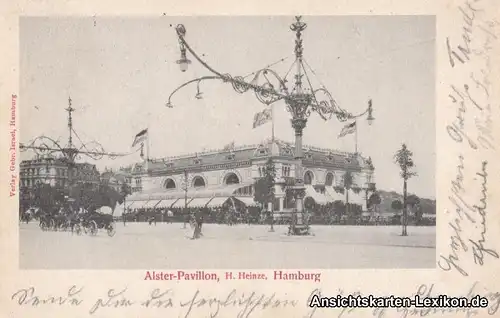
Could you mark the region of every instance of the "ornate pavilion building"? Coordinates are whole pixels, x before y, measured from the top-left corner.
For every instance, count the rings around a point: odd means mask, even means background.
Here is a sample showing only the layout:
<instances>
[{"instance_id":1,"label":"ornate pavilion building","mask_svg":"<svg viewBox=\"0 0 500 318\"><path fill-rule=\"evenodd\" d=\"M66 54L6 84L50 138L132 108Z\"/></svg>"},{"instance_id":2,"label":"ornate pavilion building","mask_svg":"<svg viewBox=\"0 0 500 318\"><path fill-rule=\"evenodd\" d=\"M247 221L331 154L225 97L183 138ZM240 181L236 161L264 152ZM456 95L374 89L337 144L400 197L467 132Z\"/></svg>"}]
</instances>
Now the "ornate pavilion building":
<instances>
[{"instance_id":1,"label":"ornate pavilion building","mask_svg":"<svg viewBox=\"0 0 500 318\"><path fill-rule=\"evenodd\" d=\"M136 180L140 180L142 190L133 194L127 198L125 207L131 210L145 208L160 208L207 207L217 207L229 200L237 200L248 206L257 206L252 197L255 180L263 175L263 168L270 157L274 163L276 172L275 200L273 206L275 212L289 212L294 205L291 198L287 198L285 194L286 185L294 178L294 145L280 140L265 140L262 144L227 148L161 159L151 159L135 167L132 177ZM347 195L349 203L359 205L366 211L366 199L375 188L374 177L374 168L370 159L357 154L304 146L303 164L304 181L306 188L305 207L313 203L322 205L337 201L345 202ZM347 171L351 172L353 181L349 194L345 193L343 177Z\"/></svg>"}]
</instances>

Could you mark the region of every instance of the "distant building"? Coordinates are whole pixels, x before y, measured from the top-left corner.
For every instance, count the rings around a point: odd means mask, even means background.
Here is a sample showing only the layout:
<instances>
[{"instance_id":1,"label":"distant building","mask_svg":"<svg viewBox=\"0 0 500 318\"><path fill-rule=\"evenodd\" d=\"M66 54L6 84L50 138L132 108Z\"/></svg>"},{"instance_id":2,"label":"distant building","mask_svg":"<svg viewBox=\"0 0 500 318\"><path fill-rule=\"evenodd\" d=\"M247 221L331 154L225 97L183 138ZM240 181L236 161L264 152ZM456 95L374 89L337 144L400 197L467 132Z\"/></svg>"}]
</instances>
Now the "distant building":
<instances>
[{"instance_id":1,"label":"distant building","mask_svg":"<svg viewBox=\"0 0 500 318\"><path fill-rule=\"evenodd\" d=\"M106 175L106 170L103 174L105 174L105 178L112 175L115 183L121 184L126 183L130 188L132 193L143 191L142 190L143 165L144 164L138 163L133 165L125 167L120 167L118 170L109 172Z\"/></svg>"},{"instance_id":2,"label":"distant building","mask_svg":"<svg viewBox=\"0 0 500 318\"><path fill-rule=\"evenodd\" d=\"M76 168L69 170L73 172L72 179L77 183L86 183L99 184L100 180L100 174L95 165L88 163L76 163L74 167Z\"/></svg>"},{"instance_id":3,"label":"distant building","mask_svg":"<svg viewBox=\"0 0 500 318\"><path fill-rule=\"evenodd\" d=\"M274 211L286 211L294 207L293 199L286 196L285 187L294 180L295 171L294 145L288 142L267 140L257 145L231 147L189 155L150 160L141 164L137 164L130 170L134 183L133 187L137 192L128 198L127 208L153 208L184 207L186 198L190 207L215 207L221 205L230 198L238 199L245 204L253 205L253 187L256 179L263 176L263 170L267 160L271 157L276 169L276 179ZM375 190L374 169L370 159L356 154L327 149L303 146L302 174L306 189L305 205L313 203L323 205L330 202L347 200L343 188L343 177L347 170L352 173L353 185L348 195L350 203L359 205L366 211L366 198Z\"/></svg>"},{"instance_id":4,"label":"distant building","mask_svg":"<svg viewBox=\"0 0 500 318\"><path fill-rule=\"evenodd\" d=\"M110 170L106 169L101 175L101 183L106 184L118 192L121 192L123 184L126 184L130 188L132 192L136 192L141 191L142 188L140 186L141 182L140 181L137 183L132 176L133 167L128 167L126 168L121 168L117 170ZM135 178L140 179L140 176Z\"/></svg>"},{"instance_id":5,"label":"distant building","mask_svg":"<svg viewBox=\"0 0 500 318\"><path fill-rule=\"evenodd\" d=\"M68 186L71 180L77 183L92 183L97 184L100 180L100 175L95 165L88 163L76 163L74 167L70 170L68 163L63 158L45 157L37 157L39 158L28 160L23 160L20 165L20 188L26 189L30 189L34 187L39 183L50 184L51 186L64 188Z\"/></svg>"}]
</instances>

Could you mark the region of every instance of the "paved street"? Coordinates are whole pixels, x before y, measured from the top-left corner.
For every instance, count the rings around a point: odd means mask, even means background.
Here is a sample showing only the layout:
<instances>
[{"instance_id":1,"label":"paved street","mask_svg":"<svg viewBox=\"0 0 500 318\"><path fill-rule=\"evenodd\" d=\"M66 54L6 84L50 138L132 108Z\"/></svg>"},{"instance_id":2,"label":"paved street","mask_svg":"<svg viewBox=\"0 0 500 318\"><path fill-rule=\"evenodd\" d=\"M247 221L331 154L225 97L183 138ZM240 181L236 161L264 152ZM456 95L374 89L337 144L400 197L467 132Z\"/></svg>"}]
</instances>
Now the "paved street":
<instances>
[{"instance_id":1,"label":"paved street","mask_svg":"<svg viewBox=\"0 0 500 318\"><path fill-rule=\"evenodd\" d=\"M431 268L435 267L435 227L409 227L409 237L400 237L401 227L388 226L384 227L346 226L313 226L314 236L302 237L294 237L286 236L286 226L276 226L273 233L268 232L269 226L251 225L241 225L233 226L209 224L203 225L203 238L199 240L189 240L192 233L188 224L188 230L182 229L182 224L161 224L150 226L146 223L128 223L125 227L118 222L115 237L108 237L105 231L100 230L97 236L93 237L86 235L78 236L69 232L42 232L36 222L20 225L20 268L25 269L177 269L271 268Z\"/></svg>"}]
</instances>

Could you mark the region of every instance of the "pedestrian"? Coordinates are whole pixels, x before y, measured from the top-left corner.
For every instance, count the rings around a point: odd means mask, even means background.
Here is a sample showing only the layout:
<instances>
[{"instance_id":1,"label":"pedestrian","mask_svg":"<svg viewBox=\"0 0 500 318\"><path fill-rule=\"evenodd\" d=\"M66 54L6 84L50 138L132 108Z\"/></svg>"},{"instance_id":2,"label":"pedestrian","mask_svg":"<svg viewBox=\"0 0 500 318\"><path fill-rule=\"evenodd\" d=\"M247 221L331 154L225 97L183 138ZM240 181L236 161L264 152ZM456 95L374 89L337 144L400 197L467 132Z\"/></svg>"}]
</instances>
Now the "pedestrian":
<instances>
[{"instance_id":1,"label":"pedestrian","mask_svg":"<svg viewBox=\"0 0 500 318\"><path fill-rule=\"evenodd\" d=\"M194 216L195 220L195 226L192 239L196 239L200 238L201 234L201 230L203 221L203 217L201 209L194 212L196 213L195 214Z\"/></svg>"},{"instance_id":2,"label":"pedestrian","mask_svg":"<svg viewBox=\"0 0 500 318\"><path fill-rule=\"evenodd\" d=\"M169 209L167 212L167 223L172 223L172 219L174 215L174 213Z\"/></svg>"},{"instance_id":3,"label":"pedestrian","mask_svg":"<svg viewBox=\"0 0 500 318\"><path fill-rule=\"evenodd\" d=\"M200 212L200 217L198 222L199 224L199 235L202 236L203 236L202 231L202 227L204 220L205 211L202 209L200 209L199 214Z\"/></svg>"}]
</instances>

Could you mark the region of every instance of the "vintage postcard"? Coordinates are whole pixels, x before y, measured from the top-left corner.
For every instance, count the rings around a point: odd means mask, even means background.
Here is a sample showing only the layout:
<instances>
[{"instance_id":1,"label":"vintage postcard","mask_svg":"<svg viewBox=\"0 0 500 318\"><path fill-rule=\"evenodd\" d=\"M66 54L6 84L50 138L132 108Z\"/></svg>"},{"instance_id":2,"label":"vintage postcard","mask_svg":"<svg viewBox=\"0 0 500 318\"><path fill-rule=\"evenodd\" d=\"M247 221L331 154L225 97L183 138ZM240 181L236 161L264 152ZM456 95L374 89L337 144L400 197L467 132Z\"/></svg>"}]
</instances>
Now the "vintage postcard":
<instances>
[{"instance_id":1,"label":"vintage postcard","mask_svg":"<svg viewBox=\"0 0 500 318\"><path fill-rule=\"evenodd\" d=\"M286 1L275 5L261 1L239 6L227 1L137 6L132 2L21 1L2 10L4 42L0 88L2 107L2 190L3 220L0 224L1 269L0 274L0 317L411 317L500 317L500 215L498 211L500 88L500 3L493 0L435 1L390 1L299 4Z\"/></svg>"}]
</instances>

